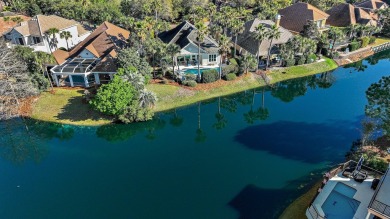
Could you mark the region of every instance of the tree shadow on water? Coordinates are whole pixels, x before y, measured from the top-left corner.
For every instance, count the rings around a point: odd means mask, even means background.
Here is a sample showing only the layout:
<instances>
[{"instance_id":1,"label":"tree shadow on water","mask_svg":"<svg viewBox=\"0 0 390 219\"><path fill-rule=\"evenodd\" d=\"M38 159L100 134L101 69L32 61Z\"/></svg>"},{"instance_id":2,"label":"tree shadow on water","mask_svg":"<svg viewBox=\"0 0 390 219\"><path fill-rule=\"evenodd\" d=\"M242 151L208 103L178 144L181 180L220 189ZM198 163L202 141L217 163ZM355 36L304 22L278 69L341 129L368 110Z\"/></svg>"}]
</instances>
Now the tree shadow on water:
<instances>
[{"instance_id":1,"label":"tree shadow on water","mask_svg":"<svg viewBox=\"0 0 390 219\"><path fill-rule=\"evenodd\" d=\"M67 104L62 108L62 112L58 114L56 118L60 120L68 120L74 122L89 120L97 121L103 119L111 120L112 118L108 116L106 116L94 110L84 99L82 95L80 96L76 96L69 99ZM84 90L79 90L78 93L83 94Z\"/></svg>"},{"instance_id":2,"label":"tree shadow on water","mask_svg":"<svg viewBox=\"0 0 390 219\"><path fill-rule=\"evenodd\" d=\"M276 122L276 123L253 126L240 130L235 137L235 141L236 141L242 144L246 147L254 150L265 151L289 159L297 160L310 163L319 163L325 161L335 161L340 160L340 153L343 157L345 153L349 148L352 140L356 138L359 134L356 129L350 128L350 124L338 123L330 125L298 122Z\"/></svg>"}]
</instances>

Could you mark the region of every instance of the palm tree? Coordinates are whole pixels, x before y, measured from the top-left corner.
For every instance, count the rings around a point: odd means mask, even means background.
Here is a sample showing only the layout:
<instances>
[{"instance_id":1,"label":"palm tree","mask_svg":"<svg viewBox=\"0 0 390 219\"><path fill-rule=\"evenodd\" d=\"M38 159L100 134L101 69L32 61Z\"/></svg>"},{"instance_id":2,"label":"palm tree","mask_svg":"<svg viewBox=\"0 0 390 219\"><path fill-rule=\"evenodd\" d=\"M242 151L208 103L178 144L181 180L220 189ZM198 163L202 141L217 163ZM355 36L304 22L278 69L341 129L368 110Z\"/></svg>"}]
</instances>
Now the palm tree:
<instances>
[{"instance_id":1,"label":"palm tree","mask_svg":"<svg viewBox=\"0 0 390 219\"><path fill-rule=\"evenodd\" d=\"M198 72L197 78L198 82L199 82L201 78L200 69L200 63L201 59L200 54L200 47L202 42L203 44L204 39L207 34L208 30L207 28L201 20L200 22L196 23L195 27L197 28L197 35L198 53Z\"/></svg>"},{"instance_id":2,"label":"palm tree","mask_svg":"<svg viewBox=\"0 0 390 219\"><path fill-rule=\"evenodd\" d=\"M47 39L50 47L50 44L54 47L57 48L57 45L56 34L60 32L59 31L57 28L50 28L46 31ZM52 37L51 42L49 42L50 35ZM51 49L50 50L51 52Z\"/></svg>"},{"instance_id":3,"label":"palm tree","mask_svg":"<svg viewBox=\"0 0 390 219\"><path fill-rule=\"evenodd\" d=\"M255 57L250 54L247 54L243 56L242 57L240 61L240 62L242 65L244 69L244 73L248 73L249 68L250 69L251 69L255 68L253 67L256 66L257 62Z\"/></svg>"},{"instance_id":4,"label":"palm tree","mask_svg":"<svg viewBox=\"0 0 390 219\"><path fill-rule=\"evenodd\" d=\"M229 49L229 41L227 36L223 35L222 35L219 42L219 54L221 55L220 60L220 73L219 75L221 80L222 74L222 69L223 57L225 56Z\"/></svg>"},{"instance_id":5,"label":"palm tree","mask_svg":"<svg viewBox=\"0 0 390 219\"><path fill-rule=\"evenodd\" d=\"M66 41L67 47L68 52L69 50L68 39L72 38L73 37L69 31L64 31L60 33L60 37L61 39L65 39Z\"/></svg>"},{"instance_id":6,"label":"palm tree","mask_svg":"<svg viewBox=\"0 0 390 219\"><path fill-rule=\"evenodd\" d=\"M339 40L343 35L343 33L340 28L335 27L331 27L329 30L329 35L332 39L333 43L332 44L332 55L331 53L332 57L335 49L335 45L338 38Z\"/></svg>"},{"instance_id":7,"label":"palm tree","mask_svg":"<svg viewBox=\"0 0 390 219\"><path fill-rule=\"evenodd\" d=\"M135 90L140 91L144 90L145 86L145 77L143 75L139 74L138 73L134 71L135 72L130 71L126 71L126 74L122 76L121 76L123 80L130 82L135 89Z\"/></svg>"},{"instance_id":8,"label":"palm tree","mask_svg":"<svg viewBox=\"0 0 390 219\"><path fill-rule=\"evenodd\" d=\"M169 44L167 47L167 53L171 56L172 60L173 75L175 75L175 58L180 51L180 47L178 45L174 44Z\"/></svg>"},{"instance_id":9,"label":"palm tree","mask_svg":"<svg viewBox=\"0 0 390 219\"><path fill-rule=\"evenodd\" d=\"M349 35L349 38L350 40L355 37L356 33L359 28L359 24L350 24L347 28L346 30Z\"/></svg>"},{"instance_id":10,"label":"palm tree","mask_svg":"<svg viewBox=\"0 0 390 219\"><path fill-rule=\"evenodd\" d=\"M232 32L235 38L234 43L235 44L234 47L234 52L233 56L236 57L236 51L237 41L238 35L242 33L244 30L244 22L238 19L234 19L231 25Z\"/></svg>"},{"instance_id":11,"label":"palm tree","mask_svg":"<svg viewBox=\"0 0 390 219\"><path fill-rule=\"evenodd\" d=\"M274 39L279 39L281 37L281 33L277 25L272 25L272 27L267 31L268 33L268 39L270 42L268 52L267 58L266 69L270 64L270 60L272 45Z\"/></svg>"},{"instance_id":12,"label":"palm tree","mask_svg":"<svg viewBox=\"0 0 390 219\"><path fill-rule=\"evenodd\" d=\"M157 96L152 92L145 89L144 89L139 92L139 99L140 107L146 108L152 108L155 104L157 101Z\"/></svg>"},{"instance_id":13,"label":"palm tree","mask_svg":"<svg viewBox=\"0 0 390 219\"><path fill-rule=\"evenodd\" d=\"M259 69L260 61L260 47L262 42L267 36L267 34L265 26L262 24L260 24L255 28L254 37L258 42L258 50L256 56L258 63L257 62L256 73Z\"/></svg>"}]
</instances>

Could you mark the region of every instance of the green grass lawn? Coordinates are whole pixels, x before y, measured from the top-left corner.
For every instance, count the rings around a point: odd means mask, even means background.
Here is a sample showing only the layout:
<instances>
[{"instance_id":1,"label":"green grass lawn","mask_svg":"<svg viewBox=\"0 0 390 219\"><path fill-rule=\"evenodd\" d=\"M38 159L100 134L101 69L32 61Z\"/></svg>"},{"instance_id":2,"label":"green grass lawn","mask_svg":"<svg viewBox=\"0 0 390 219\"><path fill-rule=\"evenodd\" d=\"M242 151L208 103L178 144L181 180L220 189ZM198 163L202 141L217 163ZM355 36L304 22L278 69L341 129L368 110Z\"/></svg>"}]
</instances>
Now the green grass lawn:
<instances>
[{"instance_id":1,"label":"green grass lawn","mask_svg":"<svg viewBox=\"0 0 390 219\"><path fill-rule=\"evenodd\" d=\"M33 106L32 118L39 120L66 124L92 126L107 124L112 122L111 117L103 116L90 108L89 104L83 103L82 97L83 89L65 89L57 88L55 94L44 92ZM191 90L173 85L157 84L151 84L147 85L147 89L157 93L158 101L154 110L157 112L165 111L213 98L231 94L266 85L264 81L255 77L243 77L227 85L205 91L201 91ZM274 70L270 73L271 83L274 83L294 78L302 77L335 69L337 65L333 60L326 58L323 62L308 64L309 65L296 66Z\"/></svg>"},{"instance_id":2,"label":"green grass lawn","mask_svg":"<svg viewBox=\"0 0 390 219\"><path fill-rule=\"evenodd\" d=\"M311 202L317 193L318 188L321 186L322 181L319 181L304 194L297 199L287 207L279 218L280 219L301 219L306 218L305 214L307 209L311 203Z\"/></svg>"},{"instance_id":3,"label":"green grass lawn","mask_svg":"<svg viewBox=\"0 0 390 219\"><path fill-rule=\"evenodd\" d=\"M382 38L377 38L375 42L375 43L369 45L371 46L373 46L371 47L375 46L385 43L390 42L390 38L384 38L380 37Z\"/></svg>"},{"instance_id":4,"label":"green grass lawn","mask_svg":"<svg viewBox=\"0 0 390 219\"><path fill-rule=\"evenodd\" d=\"M110 117L104 116L90 108L89 104L83 103L82 97L83 89L65 89L57 88L54 95L49 92L42 93L39 99L34 103L31 118L44 121L76 125L94 126L106 124L111 123Z\"/></svg>"}]
</instances>

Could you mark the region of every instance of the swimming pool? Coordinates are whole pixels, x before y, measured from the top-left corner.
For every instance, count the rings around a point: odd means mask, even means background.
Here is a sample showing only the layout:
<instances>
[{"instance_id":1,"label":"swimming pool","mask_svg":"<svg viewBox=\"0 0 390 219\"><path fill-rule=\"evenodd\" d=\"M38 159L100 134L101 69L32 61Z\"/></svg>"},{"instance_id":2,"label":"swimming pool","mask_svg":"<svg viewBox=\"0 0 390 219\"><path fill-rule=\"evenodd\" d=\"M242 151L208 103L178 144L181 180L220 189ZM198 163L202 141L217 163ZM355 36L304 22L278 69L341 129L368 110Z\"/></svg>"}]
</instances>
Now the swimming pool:
<instances>
[{"instance_id":1,"label":"swimming pool","mask_svg":"<svg viewBox=\"0 0 390 219\"><path fill-rule=\"evenodd\" d=\"M361 203L353 198L357 190L342 183L337 183L336 185L322 206L322 210L323 210L325 214L327 219L338 219L353 218L354 215L360 204Z\"/></svg>"},{"instance_id":2,"label":"swimming pool","mask_svg":"<svg viewBox=\"0 0 390 219\"><path fill-rule=\"evenodd\" d=\"M198 74L198 69L196 68L192 68L190 69L186 69L184 70L184 74L196 74L194 75ZM200 70L201 74L203 71L214 69L218 71L219 68L201 68Z\"/></svg>"}]
</instances>

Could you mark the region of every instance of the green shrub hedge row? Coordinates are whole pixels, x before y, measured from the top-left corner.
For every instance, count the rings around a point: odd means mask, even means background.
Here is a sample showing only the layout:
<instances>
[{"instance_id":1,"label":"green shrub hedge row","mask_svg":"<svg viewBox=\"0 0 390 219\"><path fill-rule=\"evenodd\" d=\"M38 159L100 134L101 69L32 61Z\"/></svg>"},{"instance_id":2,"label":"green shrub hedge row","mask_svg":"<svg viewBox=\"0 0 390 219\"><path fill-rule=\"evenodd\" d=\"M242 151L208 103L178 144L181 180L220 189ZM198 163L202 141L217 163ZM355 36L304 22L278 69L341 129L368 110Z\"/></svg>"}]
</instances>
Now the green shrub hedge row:
<instances>
[{"instance_id":1,"label":"green shrub hedge row","mask_svg":"<svg viewBox=\"0 0 390 219\"><path fill-rule=\"evenodd\" d=\"M205 83L211 83L217 81L219 78L219 74L217 70L215 69L209 69L211 70L206 70L202 72L202 82Z\"/></svg>"}]
</instances>

